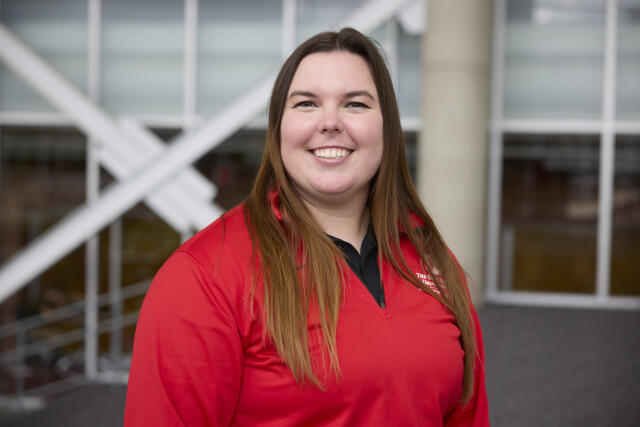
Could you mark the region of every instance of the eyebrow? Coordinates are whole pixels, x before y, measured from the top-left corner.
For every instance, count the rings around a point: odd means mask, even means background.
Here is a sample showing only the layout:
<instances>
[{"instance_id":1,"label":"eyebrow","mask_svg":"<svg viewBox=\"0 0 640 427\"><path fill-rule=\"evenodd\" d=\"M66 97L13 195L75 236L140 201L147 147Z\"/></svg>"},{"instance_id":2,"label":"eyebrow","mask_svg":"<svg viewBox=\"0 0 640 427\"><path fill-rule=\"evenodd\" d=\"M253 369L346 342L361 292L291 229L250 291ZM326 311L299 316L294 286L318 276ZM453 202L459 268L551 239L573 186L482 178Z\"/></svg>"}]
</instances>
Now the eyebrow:
<instances>
[{"instance_id":1,"label":"eyebrow","mask_svg":"<svg viewBox=\"0 0 640 427\"><path fill-rule=\"evenodd\" d=\"M364 96L368 97L372 100L375 100L374 96L369 92L365 90L358 90L360 91L355 91L349 92L346 94L346 98L351 98L360 96Z\"/></svg>"},{"instance_id":2,"label":"eyebrow","mask_svg":"<svg viewBox=\"0 0 640 427\"><path fill-rule=\"evenodd\" d=\"M356 90L358 91L353 91L345 93L345 98L352 98L360 96L365 96L373 100L375 100L374 96L369 92L365 90ZM291 92L288 98L291 98L295 96L301 96L313 98L317 98L317 95L315 93L308 91L301 91L298 90Z\"/></svg>"},{"instance_id":3,"label":"eyebrow","mask_svg":"<svg viewBox=\"0 0 640 427\"><path fill-rule=\"evenodd\" d=\"M308 91L300 91L296 90L296 91L291 92L288 98L291 98L295 96L301 96L306 97L317 98L317 96L315 93Z\"/></svg>"}]
</instances>

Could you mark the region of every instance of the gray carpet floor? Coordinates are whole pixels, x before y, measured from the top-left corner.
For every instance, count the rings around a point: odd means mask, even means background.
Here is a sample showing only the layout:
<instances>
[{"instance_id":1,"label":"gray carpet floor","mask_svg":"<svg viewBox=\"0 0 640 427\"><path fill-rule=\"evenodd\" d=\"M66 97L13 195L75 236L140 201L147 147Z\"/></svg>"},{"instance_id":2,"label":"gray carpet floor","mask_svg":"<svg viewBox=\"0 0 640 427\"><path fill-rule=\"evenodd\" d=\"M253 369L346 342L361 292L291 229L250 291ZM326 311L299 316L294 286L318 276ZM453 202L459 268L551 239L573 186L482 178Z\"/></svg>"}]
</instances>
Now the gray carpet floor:
<instances>
[{"instance_id":1,"label":"gray carpet floor","mask_svg":"<svg viewBox=\"0 0 640 427\"><path fill-rule=\"evenodd\" d=\"M479 312L485 342L487 385L492 427L572 426L640 427L640 312L492 306L485 306ZM51 402L45 409L4 422L2 426L99 427L122 426L126 388L122 386L90 385L68 393Z\"/></svg>"},{"instance_id":2,"label":"gray carpet floor","mask_svg":"<svg viewBox=\"0 0 640 427\"><path fill-rule=\"evenodd\" d=\"M479 313L485 338L487 387L492 425L497 427L508 426L640 426L640 312L486 306Z\"/></svg>"}]
</instances>

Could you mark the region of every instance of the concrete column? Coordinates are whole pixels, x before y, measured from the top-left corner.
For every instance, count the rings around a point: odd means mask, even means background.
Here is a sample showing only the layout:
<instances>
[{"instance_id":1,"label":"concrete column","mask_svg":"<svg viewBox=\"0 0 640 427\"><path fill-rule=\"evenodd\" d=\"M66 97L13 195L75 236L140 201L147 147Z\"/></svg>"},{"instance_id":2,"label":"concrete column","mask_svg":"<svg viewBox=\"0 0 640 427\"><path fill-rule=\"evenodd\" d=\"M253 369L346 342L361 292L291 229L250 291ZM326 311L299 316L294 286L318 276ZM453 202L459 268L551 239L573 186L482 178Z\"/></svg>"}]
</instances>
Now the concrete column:
<instances>
[{"instance_id":1,"label":"concrete column","mask_svg":"<svg viewBox=\"0 0 640 427\"><path fill-rule=\"evenodd\" d=\"M490 82L491 0L427 0L427 24L422 46L423 84L422 126L418 150L418 189L423 202L435 221L445 240L471 278L470 286L475 304L482 305L485 250L487 152Z\"/></svg>"}]
</instances>

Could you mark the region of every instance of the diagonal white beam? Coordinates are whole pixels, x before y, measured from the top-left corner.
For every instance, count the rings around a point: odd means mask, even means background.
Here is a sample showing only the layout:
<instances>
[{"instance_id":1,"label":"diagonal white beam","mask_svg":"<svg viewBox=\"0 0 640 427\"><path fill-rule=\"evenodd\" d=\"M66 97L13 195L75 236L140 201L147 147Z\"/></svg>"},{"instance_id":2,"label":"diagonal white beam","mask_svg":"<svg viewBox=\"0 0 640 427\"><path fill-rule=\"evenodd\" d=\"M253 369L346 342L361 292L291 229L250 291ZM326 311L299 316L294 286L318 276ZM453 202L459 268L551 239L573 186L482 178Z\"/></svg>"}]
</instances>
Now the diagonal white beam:
<instances>
[{"instance_id":1,"label":"diagonal white beam","mask_svg":"<svg viewBox=\"0 0 640 427\"><path fill-rule=\"evenodd\" d=\"M0 57L17 73L53 104L71 116L78 125L89 135L104 144L100 161L119 180L126 178L147 158L163 149L164 145L152 136L138 127L131 131L133 124L129 123L130 132L135 132L136 138L131 138L124 132L86 96L79 91L0 24ZM216 189L194 170L190 170L177 179L185 188L180 189L175 187L160 190L145 199L148 205L175 229L183 234L188 234L193 229L199 229L205 226L219 215L220 209L211 206L209 201ZM195 200L189 195L195 192L200 200Z\"/></svg>"},{"instance_id":2,"label":"diagonal white beam","mask_svg":"<svg viewBox=\"0 0 640 427\"><path fill-rule=\"evenodd\" d=\"M177 209L172 200L167 198L165 194L159 194L156 192L147 196L145 200L149 207L165 221L175 230L180 233L189 233L192 227L188 217L186 217L184 211ZM103 146L99 151L99 160L118 180L122 181L132 174L133 170L129 162L129 157L122 155L114 150L110 150Z\"/></svg>"},{"instance_id":3,"label":"diagonal white beam","mask_svg":"<svg viewBox=\"0 0 640 427\"><path fill-rule=\"evenodd\" d=\"M222 212L220 208L211 203L211 199L215 196L216 192L215 186L191 167L187 167L144 201L155 207L156 212L160 213L157 207L170 208L172 214L177 214L179 218L171 218L175 220L188 221L190 226L189 230L176 229L184 234L191 234L192 229L199 230L205 227L218 217ZM120 159L121 165L126 163L128 170L124 177L129 176L145 164L148 159L162 154L166 147L164 143L138 122L131 118L123 118L118 122L124 132L134 144L128 145L125 149L131 153L126 159ZM109 150L104 151L106 163L106 156Z\"/></svg>"},{"instance_id":4,"label":"diagonal white beam","mask_svg":"<svg viewBox=\"0 0 640 427\"><path fill-rule=\"evenodd\" d=\"M117 121L120 127L130 138L137 143L132 145L137 157L142 158L149 155L156 155L162 152L165 148L165 143L159 138L145 127L139 120L129 116L122 116ZM193 168L189 168L180 173L176 179L181 185L186 192L196 199L205 201L213 199L217 193L217 189L215 185Z\"/></svg>"},{"instance_id":5,"label":"diagonal white beam","mask_svg":"<svg viewBox=\"0 0 640 427\"><path fill-rule=\"evenodd\" d=\"M116 218L212 148L234 133L246 123L264 110L275 75L271 75L259 85L231 104L205 126L186 135L181 136L159 155L155 156L131 177L120 183L115 183L106 189L99 200L92 204L83 206L70 213L67 217L34 240L7 262L0 271L0 301L4 300L23 285L32 279Z\"/></svg>"},{"instance_id":6,"label":"diagonal white beam","mask_svg":"<svg viewBox=\"0 0 640 427\"><path fill-rule=\"evenodd\" d=\"M180 136L163 152L153 157L141 168L123 182L111 185L95 203L76 209L63 220L38 237L5 263L0 271L0 302L6 298L120 215L239 129L265 110L276 73L272 72L245 94L234 101L222 112L213 118L201 128ZM372 31L414 0L376 0L368 3L355 11L341 26L352 26L365 33ZM4 44L7 34L6 30L0 25L0 53L7 50ZM114 127L106 126L104 130L112 134ZM7 62L7 53L0 55ZM95 132L94 128L87 128L87 132Z\"/></svg>"}]
</instances>

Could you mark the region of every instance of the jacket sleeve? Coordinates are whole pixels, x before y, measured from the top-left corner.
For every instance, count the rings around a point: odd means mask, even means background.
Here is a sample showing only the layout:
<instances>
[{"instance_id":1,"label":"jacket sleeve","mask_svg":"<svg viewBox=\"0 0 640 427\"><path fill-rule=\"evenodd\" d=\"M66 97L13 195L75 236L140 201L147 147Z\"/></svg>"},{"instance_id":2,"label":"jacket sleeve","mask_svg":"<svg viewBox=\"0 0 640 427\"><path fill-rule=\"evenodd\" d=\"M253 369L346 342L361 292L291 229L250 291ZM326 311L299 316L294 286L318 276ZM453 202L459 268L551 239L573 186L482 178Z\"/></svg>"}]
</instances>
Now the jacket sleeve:
<instances>
[{"instance_id":1,"label":"jacket sleeve","mask_svg":"<svg viewBox=\"0 0 640 427\"><path fill-rule=\"evenodd\" d=\"M475 427L482 427L489 426L488 403L485 384L485 363L483 342L481 329L478 317L475 309L471 306L471 312L474 325L476 338L477 354L474 365L474 387L473 394L467 405L463 406L460 404L456 407L451 415L446 422L446 427L470 426Z\"/></svg>"},{"instance_id":2,"label":"jacket sleeve","mask_svg":"<svg viewBox=\"0 0 640 427\"><path fill-rule=\"evenodd\" d=\"M199 262L187 253L177 251L163 266L156 275L144 300L136 330L127 394L124 425L128 427L147 426L221 426L230 424L239 395L243 363L243 352L242 341L236 322L235 303L221 287L211 282L211 278Z\"/></svg>"}]
</instances>

